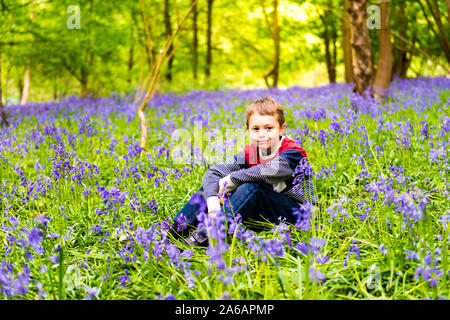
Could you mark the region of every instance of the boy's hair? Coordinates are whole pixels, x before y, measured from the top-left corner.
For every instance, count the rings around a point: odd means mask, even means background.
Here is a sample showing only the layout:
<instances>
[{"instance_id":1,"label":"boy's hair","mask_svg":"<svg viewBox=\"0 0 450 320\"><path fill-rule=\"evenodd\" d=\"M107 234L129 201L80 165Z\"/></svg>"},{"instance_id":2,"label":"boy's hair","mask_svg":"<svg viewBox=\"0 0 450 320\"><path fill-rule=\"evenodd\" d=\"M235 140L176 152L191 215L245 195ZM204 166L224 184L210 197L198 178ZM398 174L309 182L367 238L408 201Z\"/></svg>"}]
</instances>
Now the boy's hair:
<instances>
[{"instance_id":1,"label":"boy's hair","mask_svg":"<svg viewBox=\"0 0 450 320\"><path fill-rule=\"evenodd\" d=\"M262 115L268 115L272 116L276 118L280 126L280 128L285 121L284 114L284 110L282 106L278 103L270 96L257 100L250 104L247 108L245 112L246 120L246 126L248 130L249 124L249 120L252 114L256 112Z\"/></svg>"}]
</instances>

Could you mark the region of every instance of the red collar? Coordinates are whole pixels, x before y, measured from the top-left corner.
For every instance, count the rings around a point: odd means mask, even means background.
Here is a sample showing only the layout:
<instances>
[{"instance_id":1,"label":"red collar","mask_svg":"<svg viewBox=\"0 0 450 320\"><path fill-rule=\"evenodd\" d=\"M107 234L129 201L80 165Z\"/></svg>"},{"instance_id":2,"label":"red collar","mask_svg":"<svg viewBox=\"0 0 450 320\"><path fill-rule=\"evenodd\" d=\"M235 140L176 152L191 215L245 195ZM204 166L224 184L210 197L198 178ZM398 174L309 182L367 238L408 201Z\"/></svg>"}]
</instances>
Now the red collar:
<instances>
[{"instance_id":1,"label":"red collar","mask_svg":"<svg viewBox=\"0 0 450 320\"><path fill-rule=\"evenodd\" d=\"M251 167L258 164L264 164L268 162L284 151L290 149L294 149L300 151L303 157L307 157L305 150L296 143L291 139L285 136L284 136L278 149L276 153L273 157L264 160L260 158L259 153L256 146L252 144L246 145L244 148L244 154L248 164L250 168Z\"/></svg>"}]
</instances>

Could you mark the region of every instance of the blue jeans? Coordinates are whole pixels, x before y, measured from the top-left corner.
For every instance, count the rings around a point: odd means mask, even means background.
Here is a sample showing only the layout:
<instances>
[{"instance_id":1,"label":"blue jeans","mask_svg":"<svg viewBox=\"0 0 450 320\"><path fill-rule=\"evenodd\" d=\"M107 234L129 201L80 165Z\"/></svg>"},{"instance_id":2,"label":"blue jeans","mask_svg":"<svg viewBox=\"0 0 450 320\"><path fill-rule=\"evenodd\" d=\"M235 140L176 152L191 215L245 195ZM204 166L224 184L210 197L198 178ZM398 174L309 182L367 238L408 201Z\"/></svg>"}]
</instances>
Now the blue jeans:
<instances>
[{"instance_id":1,"label":"blue jeans","mask_svg":"<svg viewBox=\"0 0 450 320\"><path fill-rule=\"evenodd\" d=\"M238 212L240 214L244 223L254 221L270 222L277 225L280 221L279 218L285 218L285 221L294 225L298 218L293 213L293 209L301 207L298 203L286 196L274 191L272 185L264 183L244 183L235 190L229 198L229 206L225 206L224 210L226 214L231 214L235 217ZM187 225L191 228L197 227L198 223L197 216L200 212L201 207L206 207L206 201L203 196L203 187L198 192L201 196L196 199L201 198L202 204L197 201L193 205L191 201L187 202L174 219L176 221L183 216Z\"/></svg>"}]
</instances>

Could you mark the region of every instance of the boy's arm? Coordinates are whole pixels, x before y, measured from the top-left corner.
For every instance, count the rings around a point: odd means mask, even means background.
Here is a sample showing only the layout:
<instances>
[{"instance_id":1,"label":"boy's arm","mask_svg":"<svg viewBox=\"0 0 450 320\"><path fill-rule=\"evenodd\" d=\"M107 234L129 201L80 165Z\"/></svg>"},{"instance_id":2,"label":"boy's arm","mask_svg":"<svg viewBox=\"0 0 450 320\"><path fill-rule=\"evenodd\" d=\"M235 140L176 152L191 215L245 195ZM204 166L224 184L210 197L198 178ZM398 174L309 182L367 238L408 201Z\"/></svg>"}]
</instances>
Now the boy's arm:
<instances>
[{"instance_id":1,"label":"boy's arm","mask_svg":"<svg viewBox=\"0 0 450 320\"><path fill-rule=\"evenodd\" d=\"M221 189L226 190L223 186L223 182L222 178L232 173L232 172L240 170L246 167L246 163L244 153L242 152L236 155L235 155L224 162L224 163L212 165L206 172L202 180L202 184L208 208L208 212L216 211L220 210L220 202L218 197L219 187L219 181L222 181Z\"/></svg>"},{"instance_id":2,"label":"boy's arm","mask_svg":"<svg viewBox=\"0 0 450 320\"><path fill-rule=\"evenodd\" d=\"M294 173L295 169L303 158L303 155L297 149L289 149L284 151L272 160L265 164L260 164L249 168L231 172L228 176L223 179L226 181L231 181L232 185L231 186L235 188L246 182L264 182L272 185L289 179Z\"/></svg>"}]
</instances>

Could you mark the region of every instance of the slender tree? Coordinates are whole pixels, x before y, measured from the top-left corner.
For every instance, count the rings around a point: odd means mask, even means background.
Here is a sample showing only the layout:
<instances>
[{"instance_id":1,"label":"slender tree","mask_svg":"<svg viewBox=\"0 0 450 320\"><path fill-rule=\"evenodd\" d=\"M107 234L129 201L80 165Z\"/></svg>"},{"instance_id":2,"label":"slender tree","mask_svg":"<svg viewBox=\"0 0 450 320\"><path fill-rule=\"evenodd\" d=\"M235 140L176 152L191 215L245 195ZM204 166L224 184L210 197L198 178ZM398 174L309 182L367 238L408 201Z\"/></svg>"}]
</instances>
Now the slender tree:
<instances>
[{"instance_id":1,"label":"slender tree","mask_svg":"<svg viewBox=\"0 0 450 320\"><path fill-rule=\"evenodd\" d=\"M134 46L132 42L129 48L129 56L127 64L128 77L127 80L128 84L131 84L131 78L132 78L131 74L134 63Z\"/></svg>"},{"instance_id":2,"label":"slender tree","mask_svg":"<svg viewBox=\"0 0 450 320\"><path fill-rule=\"evenodd\" d=\"M24 105L28 102L29 98L30 89L31 81L31 63L30 58L29 56L24 76L23 86L23 90L21 96L20 105ZM32 0L31 5L31 6L30 20L32 24L34 21L35 14L34 9L35 0ZM30 43L30 48L32 45L32 43Z\"/></svg>"},{"instance_id":3,"label":"slender tree","mask_svg":"<svg viewBox=\"0 0 450 320\"><path fill-rule=\"evenodd\" d=\"M399 37L395 37L393 47L393 66L392 75L397 74L401 79L405 78L410 62L412 55L412 50L408 50L406 41L407 37L408 24L408 20L406 16L406 2L402 0L400 1L394 1L391 3L392 15L394 17L395 27L393 27L397 29ZM415 32L414 38L418 35ZM410 52L410 56L408 58L408 52ZM415 38L413 40L413 45L415 42Z\"/></svg>"},{"instance_id":4,"label":"slender tree","mask_svg":"<svg viewBox=\"0 0 450 320\"><path fill-rule=\"evenodd\" d=\"M4 123L3 122L3 105L2 88L2 56L1 45L0 47L0 124Z\"/></svg>"},{"instance_id":5,"label":"slender tree","mask_svg":"<svg viewBox=\"0 0 450 320\"><path fill-rule=\"evenodd\" d=\"M169 0L164 0L164 14L165 32L166 38L169 38L172 33L172 29L170 15ZM174 56L172 55L168 61L167 71L165 75L167 81L171 82L172 80L172 68ZM171 44L169 48L169 52L173 50L173 44Z\"/></svg>"},{"instance_id":6,"label":"slender tree","mask_svg":"<svg viewBox=\"0 0 450 320\"><path fill-rule=\"evenodd\" d=\"M391 32L389 14L389 6L390 0L383 0L380 4L380 19L379 42L379 55L378 66L373 86L374 92L378 97L383 97L389 87L392 73L392 53Z\"/></svg>"},{"instance_id":7,"label":"slender tree","mask_svg":"<svg viewBox=\"0 0 450 320\"><path fill-rule=\"evenodd\" d=\"M196 0L192 0L193 10L193 39L192 48L193 68L193 75L194 79L197 79L198 59L198 34L197 19L198 17Z\"/></svg>"},{"instance_id":8,"label":"slender tree","mask_svg":"<svg viewBox=\"0 0 450 320\"><path fill-rule=\"evenodd\" d=\"M351 18L348 10L349 8L349 0L344 0L344 14L341 21L342 27L342 38L343 56L345 72L345 83L353 83L353 77L352 54L352 49Z\"/></svg>"},{"instance_id":9,"label":"slender tree","mask_svg":"<svg viewBox=\"0 0 450 320\"><path fill-rule=\"evenodd\" d=\"M23 89L21 96L20 105L23 105L27 104L29 97L30 88L31 80L31 64L27 64L27 65L24 76L23 84L22 91Z\"/></svg>"},{"instance_id":10,"label":"slender tree","mask_svg":"<svg viewBox=\"0 0 450 320\"><path fill-rule=\"evenodd\" d=\"M2 127L5 125L9 125L6 114L4 111L3 99L2 94L2 81L1 83L2 75L2 49L0 45L0 127ZM7 100L7 95L6 98Z\"/></svg>"},{"instance_id":11,"label":"slender tree","mask_svg":"<svg viewBox=\"0 0 450 320\"><path fill-rule=\"evenodd\" d=\"M205 70L205 78L209 78L211 73L212 57L212 17L213 1L215 0L207 0L207 37L206 35L207 43L206 57Z\"/></svg>"},{"instance_id":12,"label":"slender tree","mask_svg":"<svg viewBox=\"0 0 450 320\"><path fill-rule=\"evenodd\" d=\"M361 95L365 94L366 89L370 87L372 79L373 70L371 48L369 34L367 24L367 17L366 6L367 0L350 0L349 13L351 17L352 25L352 43L353 65L354 87L353 91Z\"/></svg>"},{"instance_id":13,"label":"slender tree","mask_svg":"<svg viewBox=\"0 0 450 320\"><path fill-rule=\"evenodd\" d=\"M335 23L332 20L331 11L332 5L331 1L328 1L326 9L319 15L323 25L323 30L322 37L324 41L325 49L325 57L328 75L330 83L336 83L336 51L337 31Z\"/></svg>"},{"instance_id":14,"label":"slender tree","mask_svg":"<svg viewBox=\"0 0 450 320\"><path fill-rule=\"evenodd\" d=\"M272 68L268 72L264 74L264 79L266 84L268 88L277 88L278 84L279 72L280 48L280 29L278 21L278 0L273 0L272 5L272 24L270 21L265 7L264 0L260 0L264 15L266 23L273 40L274 44L274 51L272 63ZM272 78L272 82L270 85L267 78L271 76Z\"/></svg>"}]
</instances>

